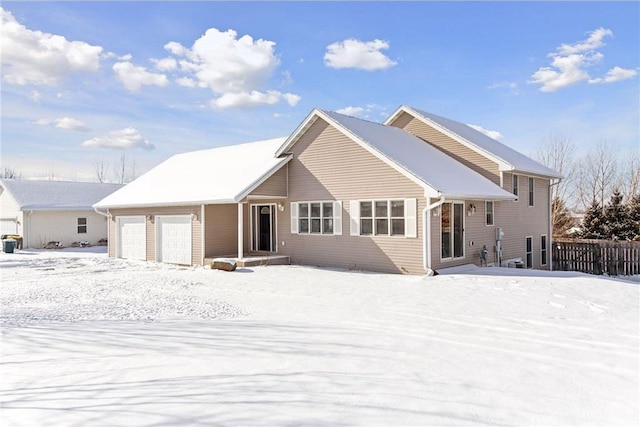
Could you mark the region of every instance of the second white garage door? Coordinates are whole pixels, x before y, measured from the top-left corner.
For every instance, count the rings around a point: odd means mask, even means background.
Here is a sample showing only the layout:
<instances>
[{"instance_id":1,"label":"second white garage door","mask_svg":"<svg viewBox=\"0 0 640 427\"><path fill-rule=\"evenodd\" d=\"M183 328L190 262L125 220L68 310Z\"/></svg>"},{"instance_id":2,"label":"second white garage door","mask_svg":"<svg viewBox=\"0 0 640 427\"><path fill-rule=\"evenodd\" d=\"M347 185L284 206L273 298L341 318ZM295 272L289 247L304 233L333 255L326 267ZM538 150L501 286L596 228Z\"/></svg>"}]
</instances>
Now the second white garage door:
<instances>
[{"instance_id":1,"label":"second white garage door","mask_svg":"<svg viewBox=\"0 0 640 427\"><path fill-rule=\"evenodd\" d=\"M192 236L191 229L191 216L156 216L157 232L157 243L156 261L176 264L191 265L191 240Z\"/></svg>"}]
</instances>

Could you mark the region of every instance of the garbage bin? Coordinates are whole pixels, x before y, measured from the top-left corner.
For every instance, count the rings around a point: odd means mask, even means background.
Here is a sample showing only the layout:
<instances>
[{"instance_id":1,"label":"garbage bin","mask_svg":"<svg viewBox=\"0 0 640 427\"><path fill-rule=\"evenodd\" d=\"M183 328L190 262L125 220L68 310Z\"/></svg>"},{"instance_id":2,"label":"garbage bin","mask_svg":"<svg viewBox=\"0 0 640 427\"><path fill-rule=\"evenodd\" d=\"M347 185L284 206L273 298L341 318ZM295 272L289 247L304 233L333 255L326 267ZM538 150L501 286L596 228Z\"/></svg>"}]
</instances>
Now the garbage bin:
<instances>
[{"instance_id":1,"label":"garbage bin","mask_svg":"<svg viewBox=\"0 0 640 427\"><path fill-rule=\"evenodd\" d=\"M3 252L8 253L13 253L15 248L16 240L12 239L3 239L2 242Z\"/></svg>"},{"instance_id":2,"label":"garbage bin","mask_svg":"<svg viewBox=\"0 0 640 427\"><path fill-rule=\"evenodd\" d=\"M5 239L14 239L16 242L13 248L19 250L23 249L23 240L22 236L14 234L5 234L0 237L0 239L4 240Z\"/></svg>"}]
</instances>

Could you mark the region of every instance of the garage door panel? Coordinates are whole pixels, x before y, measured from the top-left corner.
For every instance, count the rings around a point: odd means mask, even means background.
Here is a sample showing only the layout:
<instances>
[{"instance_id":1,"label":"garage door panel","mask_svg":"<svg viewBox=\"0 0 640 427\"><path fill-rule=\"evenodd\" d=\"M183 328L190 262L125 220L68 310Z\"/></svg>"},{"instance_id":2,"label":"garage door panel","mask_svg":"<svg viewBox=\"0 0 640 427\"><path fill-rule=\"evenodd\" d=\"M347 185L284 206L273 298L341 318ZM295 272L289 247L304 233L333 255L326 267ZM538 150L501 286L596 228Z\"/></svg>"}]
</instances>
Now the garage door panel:
<instances>
[{"instance_id":1,"label":"garage door panel","mask_svg":"<svg viewBox=\"0 0 640 427\"><path fill-rule=\"evenodd\" d=\"M117 217L118 237L118 245L119 251L118 256L121 258L142 260L146 260L146 226L144 217Z\"/></svg>"},{"instance_id":2,"label":"garage door panel","mask_svg":"<svg viewBox=\"0 0 640 427\"><path fill-rule=\"evenodd\" d=\"M158 217L156 222L157 224L157 234L158 238L157 247L157 261L176 264L191 265L191 251L192 247L191 242L192 235L191 228L191 216L176 216L174 217Z\"/></svg>"}]
</instances>

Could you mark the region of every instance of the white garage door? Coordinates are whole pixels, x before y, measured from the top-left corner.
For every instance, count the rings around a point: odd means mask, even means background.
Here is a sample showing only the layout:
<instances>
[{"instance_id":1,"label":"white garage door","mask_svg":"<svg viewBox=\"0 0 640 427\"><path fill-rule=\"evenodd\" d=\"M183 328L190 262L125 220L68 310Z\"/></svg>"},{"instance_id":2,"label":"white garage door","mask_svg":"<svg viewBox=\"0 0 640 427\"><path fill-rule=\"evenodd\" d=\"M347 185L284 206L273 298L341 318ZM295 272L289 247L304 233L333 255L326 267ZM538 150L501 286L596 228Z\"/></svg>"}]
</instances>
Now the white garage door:
<instances>
[{"instance_id":1,"label":"white garage door","mask_svg":"<svg viewBox=\"0 0 640 427\"><path fill-rule=\"evenodd\" d=\"M146 260L146 226L144 217L116 217L116 221L118 233L118 252L117 256L121 258L142 260Z\"/></svg>"},{"instance_id":2,"label":"white garage door","mask_svg":"<svg viewBox=\"0 0 640 427\"><path fill-rule=\"evenodd\" d=\"M157 261L176 264L191 265L191 216L161 216L156 217L157 231L157 253L156 257Z\"/></svg>"},{"instance_id":3,"label":"white garage door","mask_svg":"<svg viewBox=\"0 0 640 427\"><path fill-rule=\"evenodd\" d=\"M9 234L15 234L18 232L17 227L17 223L16 219L12 218L11 219L5 218L1 219L0 220L0 235Z\"/></svg>"}]
</instances>

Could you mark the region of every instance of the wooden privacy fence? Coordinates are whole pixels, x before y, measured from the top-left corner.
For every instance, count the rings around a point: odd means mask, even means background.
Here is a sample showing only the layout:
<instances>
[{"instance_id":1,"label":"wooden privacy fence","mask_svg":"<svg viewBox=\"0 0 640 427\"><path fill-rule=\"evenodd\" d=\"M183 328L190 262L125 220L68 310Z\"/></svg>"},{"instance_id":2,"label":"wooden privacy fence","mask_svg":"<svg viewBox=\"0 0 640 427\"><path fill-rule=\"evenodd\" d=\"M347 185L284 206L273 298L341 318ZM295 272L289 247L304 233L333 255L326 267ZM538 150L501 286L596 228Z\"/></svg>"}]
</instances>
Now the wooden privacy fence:
<instances>
[{"instance_id":1,"label":"wooden privacy fence","mask_svg":"<svg viewBox=\"0 0 640 427\"><path fill-rule=\"evenodd\" d=\"M625 275L623 276L640 275L640 242L597 240L580 240L558 239L553 242L553 269L563 271L576 271L599 275L606 274L612 276Z\"/></svg>"}]
</instances>

